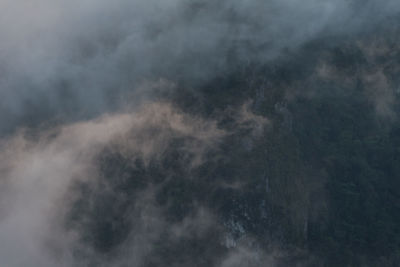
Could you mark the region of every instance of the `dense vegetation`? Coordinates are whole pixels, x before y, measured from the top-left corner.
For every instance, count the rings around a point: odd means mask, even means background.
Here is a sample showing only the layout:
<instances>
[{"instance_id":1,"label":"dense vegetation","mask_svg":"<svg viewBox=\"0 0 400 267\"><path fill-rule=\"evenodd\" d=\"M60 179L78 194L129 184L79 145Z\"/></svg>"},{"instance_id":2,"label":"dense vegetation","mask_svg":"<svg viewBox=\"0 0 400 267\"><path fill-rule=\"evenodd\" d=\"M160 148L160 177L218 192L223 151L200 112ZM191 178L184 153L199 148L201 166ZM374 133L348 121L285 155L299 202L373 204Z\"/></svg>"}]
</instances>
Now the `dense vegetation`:
<instances>
[{"instance_id":1,"label":"dense vegetation","mask_svg":"<svg viewBox=\"0 0 400 267\"><path fill-rule=\"evenodd\" d=\"M218 240L227 232L237 242L250 235L264 251L271 251L277 248L288 253L277 257L279 264L291 266L295 263L307 266L397 266L400 262L400 135L397 84L399 49L393 45L395 40L382 39L382 35L344 37L340 42L326 38L307 44L299 51L288 52L272 63L232 66L232 70L195 89L183 84L164 97L176 104L187 113L217 120L219 127L230 133L216 149L207 155L207 160L194 168L188 168L188 152L181 149L185 139L175 139L169 145L168 153L146 165L139 158L133 164L121 156L107 150L98 158L103 167L100 184L107 184L108 192L79 185L82 197L77 200L70 227L85 220L85 242L89 243L97 250L107 254L122 243L133 226L127 215L137 203L134 196L149 187L156 188L156 200L169 222L181 222L194 216L199 205L212 210L220 224L198 235L172 239L167 232L160 235L160 241L145 266L203 266L216 264L219 254L228 253L229 248ZM262 133L254 134L252 128L236 123L234 110L247 103L254 114L267 118L269 122ZM131 196L126 198L115 198L116 192ZM78 214L86 214L90 219L83 218Z\"/></svg>"}]
</instances>

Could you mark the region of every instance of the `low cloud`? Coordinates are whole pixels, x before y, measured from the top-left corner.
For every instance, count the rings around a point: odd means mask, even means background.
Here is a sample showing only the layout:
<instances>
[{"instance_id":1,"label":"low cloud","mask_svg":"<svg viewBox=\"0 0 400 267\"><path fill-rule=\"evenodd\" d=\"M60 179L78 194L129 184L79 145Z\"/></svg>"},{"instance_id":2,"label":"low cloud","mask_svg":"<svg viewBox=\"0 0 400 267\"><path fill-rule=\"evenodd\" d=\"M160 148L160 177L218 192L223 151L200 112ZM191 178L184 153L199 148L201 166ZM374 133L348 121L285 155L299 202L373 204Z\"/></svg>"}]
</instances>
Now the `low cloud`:
<instances>
[{"instance_id":1,"label":"low cloud","mask_svg":"<svg viewBox=\"0 0 400 267\"><path fill-rule=\"evenodd\" d=\"M226 1L216 2L204 0L188 1L176 0L167 2L158 0L144 1L119 0L114 2L89 0L68 2L43 0L20 1L2 0L0 4L0 37L2 41L0 45L0 105L1 117L0 133L12 131L18 126L30 123L34 124L58 116L73 120L96 117L100 114L120 108L120 104L145 81L151 81L163 78L195 85L227 72L236 66L245 66L251 62L269 62L288 51L294 51L309 41L330 34L335 35L371 27L385 18L394 14L400 7L396 1L369 1L360 5L359 1L273 0L264 2L252 1ZM132 106L139 102L133 101Z\"/></svg>"},{"instance_id":2,"label":"low cloud","mask_svg":"<svg viewBox=\"0 0 400 267\"><path fill-rule=\"evenodd\" d=\"M208 121L183 114L166 103L150 103L134 112L123 114L105 115L95 120L58 127L35 134L29 131L20 131L16 136L1 141L2 152L0 153L1 187L1 207L0 234L1 240L0 256L4 265L11 266L51 266L62 264L68 266L71 257L70 244L74 243L78 237L76 232L69 232L62 228L63 220L71 207L66 206L75 196L68 190L74 182L81 181L95 184L101 167L96 160L97 155L107 148L114 150L130 160L140 157L144 162L162 157L171 141L177 138L187 139L181 147L183 154L190 156L187 162L193 166L199 164L207 151L213 150L224 135L224 131L217 128L215 121ZM147 203L143 197L143 205L151 205ZM52 250L45 249L51 243ZM152 220L157 220L158 216L154 216ZM143 209L138 207L138 213Z\"/></svg>"}]
</instances>

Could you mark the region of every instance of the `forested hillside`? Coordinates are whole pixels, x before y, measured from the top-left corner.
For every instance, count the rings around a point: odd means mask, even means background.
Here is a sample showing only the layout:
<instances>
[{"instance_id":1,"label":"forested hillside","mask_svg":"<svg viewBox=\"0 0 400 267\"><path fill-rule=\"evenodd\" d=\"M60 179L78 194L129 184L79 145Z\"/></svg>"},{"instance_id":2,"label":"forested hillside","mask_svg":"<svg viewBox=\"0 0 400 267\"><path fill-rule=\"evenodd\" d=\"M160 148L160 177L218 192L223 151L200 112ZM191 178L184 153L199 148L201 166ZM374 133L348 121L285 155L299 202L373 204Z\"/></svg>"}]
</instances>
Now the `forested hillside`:
<instances>
[{"instance_id":1,"label":"forested hillside","mask_svg":"<svg viewBox=\"0 0 400 267\"><path fill-rule=\"evenodd\" d=\"M374 0L302 1L205 1L116 1L116 3L86 1L80 6L42 0L35 4L15 4L8 0L0 0L0 16L11 27L0 27L0 75L0 266L50 267L54 266L111 267L293 267L347 266L378 267L400 266L400 17L400 4L391 0L384 4ZM28 6L38 13L24 13Z\"/></svg>"}]
</instances>

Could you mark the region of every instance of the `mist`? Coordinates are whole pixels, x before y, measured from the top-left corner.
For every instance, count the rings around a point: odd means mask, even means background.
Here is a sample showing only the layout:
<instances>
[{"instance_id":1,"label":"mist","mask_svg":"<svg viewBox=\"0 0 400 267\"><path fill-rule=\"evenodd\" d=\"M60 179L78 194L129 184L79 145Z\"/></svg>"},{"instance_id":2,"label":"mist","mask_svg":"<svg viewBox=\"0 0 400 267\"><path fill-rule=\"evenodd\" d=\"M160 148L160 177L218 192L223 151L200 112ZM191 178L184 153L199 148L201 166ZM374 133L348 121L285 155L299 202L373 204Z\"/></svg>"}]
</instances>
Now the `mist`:
<instances>
[{"instance_id":1,"label":"mist","mask_svg":"<svg viewBox=\"0 0 400 267\"><path fill-rule=\"evenodd\" d=\"M326 186L330 169L303 151L301 122L295 109L298 99L321 99L331 92L326 84L351 92L362 86L361 100L371 105L371 121L392 126L397 122L398 84L396 78L397 64L388 59L400 46L375 38L375 34L398 19L400 5L399 1L317 0L222 1L194 0L118 0L114 1L0 0L0 266L66 266L246 266L311 266L325 261L308 247L309 225L329 221L329 204ZM354 44L363 58L350 72L334 63L332 48L347 42ZM290 225L294 241L287 238L282 227ZM302 74L291 76L290 67ZM312 45L323 47L310 52ZM261 223L252 223L250 218L257 218Z\"/></svg>"},{"instance_id":2,"label":"mist","mask_svg":"<svg viewBox=\"0 0 400 267\"><path fill-rule=\"evenodd\" d=\"M293 51L306 42L324 35L341 34L365 30L397 11L399 7L395 0L381 3L374 1L361 5L356 1L268 1L261 3L254 1L224 1L216 3L209 1L118 1L111 3L104 1L71 2L42 0L17 2L2 0L1 5L0 44L1 95L2 131L11 131L21 124L37 124L44 120L57 118L68 119L90 118L111 110L120 109L122 105L133 105L151 91L135 94L142 83L162 78L190 86L205 82L224 73L237 66L246 65L254 61L264 62L276 59L285 51Z\"/></svg>"}]
</instances>

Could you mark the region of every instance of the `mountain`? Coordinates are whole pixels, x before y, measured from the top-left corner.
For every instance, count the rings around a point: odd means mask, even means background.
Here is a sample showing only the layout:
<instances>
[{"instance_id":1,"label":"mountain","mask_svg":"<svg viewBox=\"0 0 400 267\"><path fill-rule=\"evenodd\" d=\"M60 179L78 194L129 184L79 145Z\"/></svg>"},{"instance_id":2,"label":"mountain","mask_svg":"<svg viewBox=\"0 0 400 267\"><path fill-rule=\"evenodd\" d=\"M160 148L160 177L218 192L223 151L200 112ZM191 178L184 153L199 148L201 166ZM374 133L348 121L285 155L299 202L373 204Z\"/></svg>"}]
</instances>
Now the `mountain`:
<instances>
[{"instance_id":1,"label":"mountain","mask_svg":"<svg viewBox=\"0 0 400 267\"><path fill-rule=\"evenodd\" d=\"M5 0L0 2L0 16L8 26L0 26L0 63L0 193L0 266L121 266L144 267L183 266L247 267L258 266L284 267L293 266L400 266L400 94L398 73L400 69L399 20L400 5L395 1L288 1L158 1L84 1L79 5L41 0L31 3L15 3Z\"/></svg>"}]
</instances>

